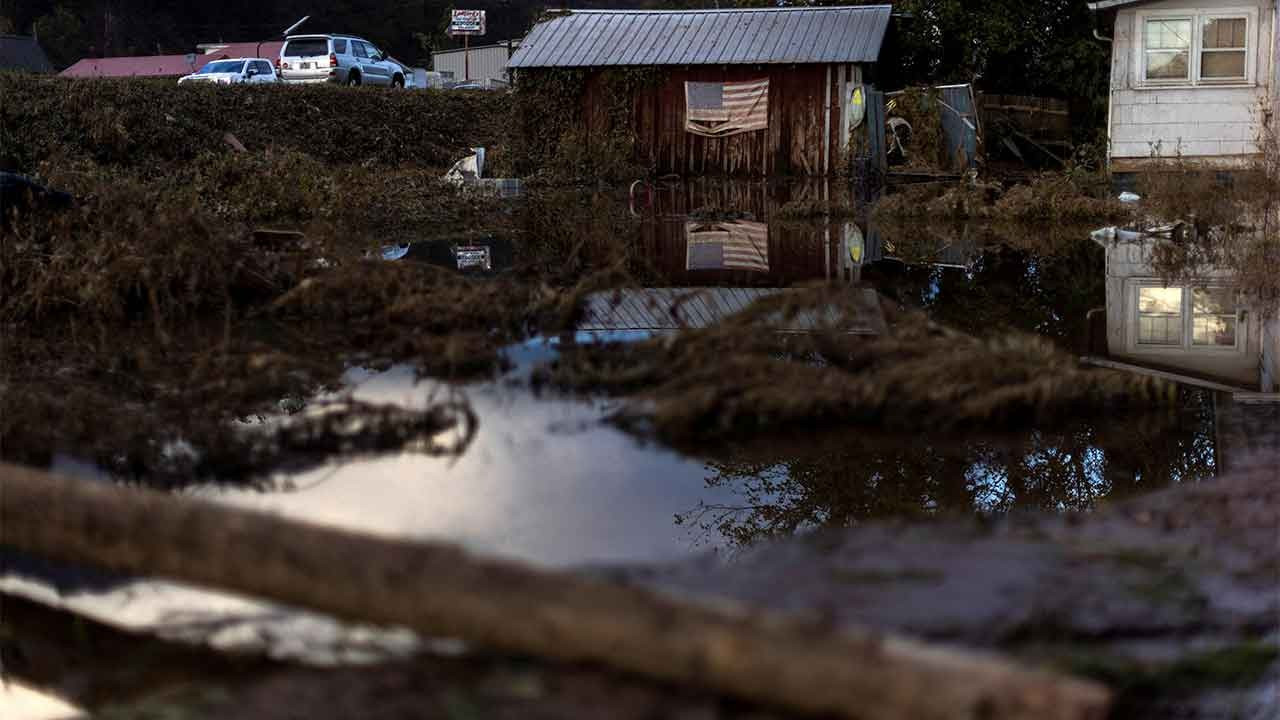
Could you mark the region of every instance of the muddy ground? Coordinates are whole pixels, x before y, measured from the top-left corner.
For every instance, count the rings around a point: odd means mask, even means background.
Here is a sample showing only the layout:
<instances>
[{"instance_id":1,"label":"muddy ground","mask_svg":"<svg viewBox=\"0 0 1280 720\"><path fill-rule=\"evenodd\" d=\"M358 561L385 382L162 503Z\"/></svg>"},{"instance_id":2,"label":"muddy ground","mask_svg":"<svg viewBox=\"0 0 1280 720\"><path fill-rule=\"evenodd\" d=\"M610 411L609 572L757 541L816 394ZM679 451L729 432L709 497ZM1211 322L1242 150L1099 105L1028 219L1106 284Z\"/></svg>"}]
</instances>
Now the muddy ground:
<instances>
[{"instance_id":1,"label":"muddy ground","mask_svg":"<svg viewBox=\"0 0 1280 720\"><path fill-rule=\"evenodd\" d=\"M174 119L153 145L131 130L129 108L152 91L146 84L101 85L119 111L100 118L75 111L86 99L55 83L20 90L6 77L8 92L28 92L43 114L74 114L80 146L64 147L57 122L25 126L6 165L77 198L72 207L8 207L0 241L0 458L43 468L71 456L117 480L173 489L209 484L254 487L273 471L314 467L337 458L400 452L463 453L478 417L453 398L419 410L356 404L336 409L315 402L351 368L408 364L420 375L457 383L493 376L509 364L502 349L532 337L573 337L587 293L662 285L664 256L651 249L622 188L533 186L517 201L444 184L442 171L475 142L501 145L502 107L447 95L448 106L391 107L385 95L362 94L359 108L385 116L386 147L368 157L264 125L271 112L256 95L156 91ZM1275 460L1263 457L1231 480L1139 499L1096 514L858 526L860 516L815 516L825 530L789 540L751 535L733 564L707 559L650 567L588 570L695 598L729 599L986 647L1105 681L1120 694L1116 717L1269 717L1274 705L1277 588ZM845 333L854 294L827 277L791 282L805 289L713 327L622 345L573 346L534 372L531 382L544 392L614 396L619 408L611 420L638 436L675 446L730 442L764 445L783 431L1021 426L1168 408L1178 393L1167 384L1080 367L1070 341L1081 333L1057 316L1082 316L1093 296L1071 298L1071 308L1021 306L1038 286L975 294L973 305L929 314L906 291L882 293L887 330L874 339ZM6 668L61 690L107 717L318 717L427 715L445 717L770 717L773 712L603 671L476 655L422 660L368 669L310 670L249 658L230 659L133 638L6 598ZM991 234L1036 257L1036 284L1073 278L1088 241L1083 233L1051 238L1044 223L1113 222L1129 211L1106 199L1069 192L1076 180L1043 179L1039 189L971 187L880 208L883 216L907 227L898 246L949 247L951 228L920 230L919 211L1000 223ZM489 272L467 273L428 262L383 260L388 246L453 247L481 242L511 247L511 260ZM872 214L870 208L831 201L795 200L786 214L815 234ZM418 111L441 115L441 130L416 140L406 135ZM776 323L819 317L807 335L779 334ZM158 684L126 680L163 665L181 670ZM726 220L726 208L709 204L688 217ZM260 432L242 432L254 418L289 418ZM432 441L444 429L457 429L461 442L440 446ZM186 123L190 102L217 121ZM927 275L916 300L949 280ZM333 100L319 88L307 100Z\"/></svg>"}]
</instances>

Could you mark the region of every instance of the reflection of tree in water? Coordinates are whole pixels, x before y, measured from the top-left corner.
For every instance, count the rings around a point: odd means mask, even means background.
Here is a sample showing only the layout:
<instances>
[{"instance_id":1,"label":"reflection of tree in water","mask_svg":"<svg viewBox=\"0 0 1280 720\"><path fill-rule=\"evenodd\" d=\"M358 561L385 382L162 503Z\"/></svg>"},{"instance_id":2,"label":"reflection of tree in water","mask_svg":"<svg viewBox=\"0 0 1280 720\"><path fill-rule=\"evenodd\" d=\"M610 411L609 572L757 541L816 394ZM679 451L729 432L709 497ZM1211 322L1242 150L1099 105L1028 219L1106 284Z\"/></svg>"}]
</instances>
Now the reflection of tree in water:
<instances>
[{"instance_id":1,"label":"reflection of tree in water","mask_svg":"<svg viewBox=\"0 0 1280 720\"><path fill-rule=\"evenodd\" d=\"M1116 499L1184 482L1197 482L1215 474L1212 397L1206 392L1184 391L1183 413L1159 418L1119 418L1103 423L1071 423L1055 429L1037 429L1018 436L920 437L873 435L850 430L841 435L784 444L731 448L708 462L708 487L733 490L738 503L703 504L677 517L678 522L696 527L705 538L720 535L731 546L745 546L759 539L819 526L848 526L874 518L910 518L938 514L998 513L1021 509L1051 511L1092 509L1101 499Z\"/></svg>"},{"instance_id":2,"label":"reflection of tree in water","mask_svg":"<svg viewBox=\"0 0 1280 720\"><path fill-rule=\"evenodd\" d=\"M1078 241L1052 243L1041 251L991 244L978 253L970 269L940 268L922 264L904 266L885 262L863 276L878 284L880 290L909 306L920 307L939 323L979 336L1015 330L1044 335L1071 347L1083 343L1088 310L1105 304L1104 261L1102 250L1082 233Z\"/></svg>"}]
</instances>

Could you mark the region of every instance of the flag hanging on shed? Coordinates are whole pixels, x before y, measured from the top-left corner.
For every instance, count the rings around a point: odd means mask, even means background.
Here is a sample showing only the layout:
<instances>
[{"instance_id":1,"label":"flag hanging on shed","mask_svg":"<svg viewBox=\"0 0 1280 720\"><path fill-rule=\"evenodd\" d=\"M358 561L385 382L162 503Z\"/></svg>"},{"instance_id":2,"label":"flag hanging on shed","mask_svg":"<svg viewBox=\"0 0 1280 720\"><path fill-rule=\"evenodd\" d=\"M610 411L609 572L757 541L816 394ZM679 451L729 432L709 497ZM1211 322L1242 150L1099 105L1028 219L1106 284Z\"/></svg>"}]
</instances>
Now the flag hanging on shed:
<instances>
[{"instance_id":1,"label":"flag hanging on shed","mask_svg":"<svg viewBox=\"0 0 1280 720\"><path fill-rule=\"evenodd\" d=\"M747 221L729 221L725 222L686 222L687 250L686 269L691 270L742 270L769 272L768 227L765 223Z\"/></svg>"},{"instance_id":2,"label":"flag hanging on shed","mask_svg":"<svg viewBox=\"0 0 1280 720\"><path fill-rule=\"evenodd\" d=\"M686 82L686 130L691 133L708 137L723 137L745 132L768 129L768 99L769 79L738 82Z\"/></svg>"}]
</instances>

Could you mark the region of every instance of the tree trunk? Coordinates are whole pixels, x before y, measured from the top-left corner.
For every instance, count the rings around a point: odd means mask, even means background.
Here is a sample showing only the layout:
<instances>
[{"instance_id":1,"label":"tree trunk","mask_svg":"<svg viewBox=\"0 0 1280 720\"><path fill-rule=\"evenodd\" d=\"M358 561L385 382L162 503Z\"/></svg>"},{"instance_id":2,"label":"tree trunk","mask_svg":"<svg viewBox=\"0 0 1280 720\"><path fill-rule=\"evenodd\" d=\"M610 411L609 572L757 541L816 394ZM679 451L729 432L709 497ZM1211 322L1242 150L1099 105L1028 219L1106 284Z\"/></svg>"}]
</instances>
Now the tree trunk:
<instances>
[{"instance_id":1,"label":"tree trunk","mask_svg":"<svg viewBox=\"0 0 1280 720\"><path fill-rule=\"evenodd\" d=\"M933 646L872 631L839 629L819 622L802 622L737 608L692 606L645 590L470 555L454 546L437 543L411 543L360 535L160 493L61 477L0 463L0 543L36 555L129 573L163 576L313 609L354 620L407 626L427 634L455 636L484 647L562 661L599 663L658 679L698 685L730 695L800 711L889 720L975 719L1080 720L1105 717L1109 693L1093 683L1017 667L994 656Z\"/></svg>"}]
</instances>

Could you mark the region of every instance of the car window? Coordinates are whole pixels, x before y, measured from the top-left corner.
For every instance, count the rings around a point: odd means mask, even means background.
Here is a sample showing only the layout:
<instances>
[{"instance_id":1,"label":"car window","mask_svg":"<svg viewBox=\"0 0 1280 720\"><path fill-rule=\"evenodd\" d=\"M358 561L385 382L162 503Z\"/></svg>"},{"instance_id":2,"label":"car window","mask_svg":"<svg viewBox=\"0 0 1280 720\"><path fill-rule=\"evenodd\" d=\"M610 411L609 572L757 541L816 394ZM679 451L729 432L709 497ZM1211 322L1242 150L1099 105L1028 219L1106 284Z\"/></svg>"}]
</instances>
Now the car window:
<instances>
[{"instance_id":1,"label":"car window","mask_svg":"<svg viewBox=\"0 0 1280 720\"><path fill-rule=\"evenodd\" d=\"M310 57L328 55L328 40L324 38L307 38L287 41L281 56L290 57Z\"/></svg>"},{"instance_id":2,"label":"car window","mask_svg":"<svg viewBox=\"0 0 1280 720\"><path fill-rule=\"evenodd\" d=\"M352 41L352 45L355 57L364 58L368 58L369 56L366 49L367 46L363 43L358 41Z\"/></svg>"},{"instance_id":3,"label":"car window","mask_svg":"<svg viewBox=\"0 0 1280 720\"><path fill-rule=\"evenodd\" d=\"M272 71L269 63L265 61L256 61L254 65L259 74L270 75Z\"/></svg>"},{"instance_id":4,"label":"car window","mask_svg":"<svg viewBox=\"0 0 1280 720\"><path fill-rule=\"evenodd\" d=\"M243 67L243 61L227 61L215 61L207 64L199 70L197 74L228 73L238 73L242 71Z\"/></svg>"},{"instance_id":5,"label":"car window","mask_svg":"<svg viewBox=\"0 0 1280 720\"><path fill-rule=\"evenodd\" d=\"M368 53L370 57L384 57L384 55L379 49L374 46L370 45L366 45Z\"/></svg>"},{"instance_id":6,"label":"car window","mask_svg":"<svg viewBox=\"0 0 1280 720\"><path fill-rule=\"evenodd\" d=\"M334 52L337 54L347 54L347 39L333 39Z\"/></svg>"}]
</instances>

